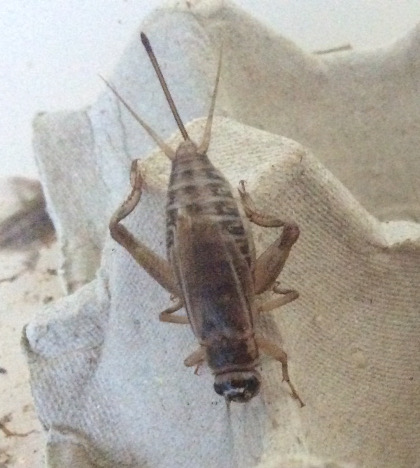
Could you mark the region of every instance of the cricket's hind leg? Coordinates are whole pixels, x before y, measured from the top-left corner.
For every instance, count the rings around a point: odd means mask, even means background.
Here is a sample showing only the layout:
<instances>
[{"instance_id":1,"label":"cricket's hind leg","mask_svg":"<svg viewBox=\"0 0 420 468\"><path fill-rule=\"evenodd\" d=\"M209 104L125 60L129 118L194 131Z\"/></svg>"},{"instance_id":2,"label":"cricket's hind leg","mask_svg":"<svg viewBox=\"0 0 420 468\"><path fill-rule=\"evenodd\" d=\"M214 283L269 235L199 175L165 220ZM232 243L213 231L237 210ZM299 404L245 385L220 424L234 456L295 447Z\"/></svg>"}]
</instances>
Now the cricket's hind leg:
<instances>
[{"instance_id":1,"label":"cricket's hind leg","mask_svg":"<svg viewBox=\"0 0 420 468\"><path fill-rule=\"evenodd\" d=\"M134 237L121 222L125 218L132 212L139 202L142 194L143 178L141 172L139 159L132 162L130 177L132 188L131 192L127 198L116 211L110 220L109 227L112 238L126 249L142 268L165 289L174 295L180 297L180 294L176 285L172 269L170 265L167 261L156 254L145 245Z\"/></svg>"},{"instance_id":2,"label":"cricket's hind leg","mask_svg":"<svg viewBox=\"0 0 420 468\"><path fill-rule=\"evenodd\" d=\"M290 302L298 297L298 293L293 290L281 290L278 286L274 286L277 278L281 272L288 257L292 247L299 237L299 229L296 223L284 221L272 216L258 212L252 199L245 188L245 182L241 180L240 185L239 192L246 215L253 223L263 227L283 227L281 235L257 258L254 273L254 282L255 294L260 294L270 289L277 294L285 294L285 297L276 299L279 305L283 305ZM275 308L275 305L268 310Z\"/></svg>"}]
</instances>

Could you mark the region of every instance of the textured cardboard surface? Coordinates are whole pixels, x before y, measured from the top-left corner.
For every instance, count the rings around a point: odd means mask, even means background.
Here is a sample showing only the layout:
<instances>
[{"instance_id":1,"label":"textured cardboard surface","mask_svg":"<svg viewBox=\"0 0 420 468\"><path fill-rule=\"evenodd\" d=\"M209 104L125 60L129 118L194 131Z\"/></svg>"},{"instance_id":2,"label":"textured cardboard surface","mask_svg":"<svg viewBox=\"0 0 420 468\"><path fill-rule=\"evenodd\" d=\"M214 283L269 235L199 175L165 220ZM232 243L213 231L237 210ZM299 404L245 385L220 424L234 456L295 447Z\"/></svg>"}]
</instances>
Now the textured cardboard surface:
<instances>
[{"instance_id":1,"label":"textured cardboard surface","mask_svg":"<svg viewBox=\"0 0 420 468\"><path fill-rule=\"evenodd\" d=\"M261 319L261 331L284 346L290 358L290 373L307 406L301 410L281 382L280 365L269 359L262 359L263 391L247 405L232 405L230 420L223 401L212 390L212 376L205 368L198 378L182 365L183 358L196 347L190 329L157 322L157 313L168 306L169 295L135 264L129 255L107 237L107 222L128 191L129 162L136 157L144 159L146 187L140 205L125 224L160 255L164 256L164 206L169 162L158 152L149 153L154 146L111 95L105 92L92 107L77 113L40 116L36 122L35 144L50 207L58 229L65 259L64 276L70 291L91 282L46 310L26 328L26 350L30 365L34 397L41 420L48 430L49 466L124 466L179 467L316 466L329 461L354 466L413 466L418 460L419 414L420 402L418 361L420 228L415 222L381 223L360 205L340 181L378 217L418 220L418 125L417 60L418 36L415 32L388 50L323 58L309 56L228 4L205 2L199 7L161 10L142 27L149 35L185 121L205 114L213 84L220 41L224 36L224 65L217 111L232 118L216 118L209 156L235 187L243 178L259 209L284 218L294 218L302 232L281 277L282 285L300 290L299 300ZM136 37L123 58L111 81L144 118L165 138L174 128L158 86ZM271 229L254 229L259 252L279 234ZM307 149L278 135L290 136L305 144L334 172L334 177ZM203 120L190 124L191 135L202 135ZM101 258L101 266L96 279L92 279ZM169 141L175 147L178 136Z\"/></svg>"}]
</instances>

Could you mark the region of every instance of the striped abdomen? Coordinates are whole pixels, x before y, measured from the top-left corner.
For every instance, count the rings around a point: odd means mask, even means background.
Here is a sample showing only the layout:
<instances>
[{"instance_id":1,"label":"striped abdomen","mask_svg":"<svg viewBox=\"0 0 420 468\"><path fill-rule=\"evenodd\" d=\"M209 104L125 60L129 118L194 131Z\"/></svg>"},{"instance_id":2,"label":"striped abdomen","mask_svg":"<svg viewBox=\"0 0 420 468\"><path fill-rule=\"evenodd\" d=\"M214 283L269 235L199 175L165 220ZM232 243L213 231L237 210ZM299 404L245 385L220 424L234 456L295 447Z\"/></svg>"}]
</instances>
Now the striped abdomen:
<instances>
[{"instance_id":1,"label":"striped abdomen","mask_svg":"<svg viewBox=\"0 0 420 468\"><path fill-rule=\"evenodd\" d=\"M252 263L252 250L237 206L237 202L233 197L230 186L221 173L215 168L206 155L196 154L195 156L186 158L177 158L173 161L167 197L167 245L168 257L173 246L174 234L178 212L181 208L192 217L204 217L211 220L211 222L219 224L224 231L235 240L241 253L250 267Z\"/></svg>"}]
</instances>

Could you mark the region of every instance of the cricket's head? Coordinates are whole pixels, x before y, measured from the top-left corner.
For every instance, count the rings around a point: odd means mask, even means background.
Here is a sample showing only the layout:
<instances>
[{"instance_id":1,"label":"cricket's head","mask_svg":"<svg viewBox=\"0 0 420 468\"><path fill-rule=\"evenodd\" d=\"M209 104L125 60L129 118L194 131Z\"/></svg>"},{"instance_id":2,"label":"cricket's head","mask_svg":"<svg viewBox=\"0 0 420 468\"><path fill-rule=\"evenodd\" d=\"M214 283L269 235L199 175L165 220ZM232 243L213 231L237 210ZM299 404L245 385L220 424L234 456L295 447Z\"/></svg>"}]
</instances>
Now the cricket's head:
<instances>
[{"instance_id":1,"label":"cricket's head","mask_svg":"<svg viewBox=\"0 0 420 468\"><path fill-rule=\"evenodd\" d=\"M225 397L226 401L242 402L246 402L253 398L259 392L261 381L261 377L258 371L254 370L249 371L244 371L228 372L216 375L215 378L214 388L217 393Z\"/></svg>"}]
</instances>

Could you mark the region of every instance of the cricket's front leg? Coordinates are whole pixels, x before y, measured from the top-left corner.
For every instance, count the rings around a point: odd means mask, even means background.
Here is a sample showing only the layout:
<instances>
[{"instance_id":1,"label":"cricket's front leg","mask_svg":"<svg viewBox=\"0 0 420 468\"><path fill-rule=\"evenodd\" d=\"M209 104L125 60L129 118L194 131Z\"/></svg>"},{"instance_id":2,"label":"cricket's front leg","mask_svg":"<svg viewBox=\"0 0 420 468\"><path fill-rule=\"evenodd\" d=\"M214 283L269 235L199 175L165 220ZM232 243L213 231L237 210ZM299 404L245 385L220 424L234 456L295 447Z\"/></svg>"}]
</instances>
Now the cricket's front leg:
<instances>
[{"instance_id":1,"label":"cricket's front leg","mask_svg":"<svg viewBox=\"0 0 420 468\"><path fill-rule=\"evenodd\" d=\"M176 303L172 306L166 309L159 314L159 321L180 324L190 324L189 320L187 316L172 315L183 307L184 307L184 303L182 299L178 299Z\"/></svg>"},{"instance_id":2,"label":"cricket's front leg","mask_svg":"<svg viewBox=\"0 0 420 468\"><path fill-rule=\"evenodd\" d=\"M263 227L283 227L283 230L279 238L274 241L258 258L256 262L254 274L255 288L255 294L260 294L272 288L275 283L277 278L282 270L292 247L299 237L299 229L296 223L281 220L272 216L261 213L256 210L254 202L246 190L244 181L241 181L239 191L245 213L252 222ZM297 298L297 292L292 290L282 291L274 286L273 291L280 294L287 293L287 299L278 297L279 305L290 302Z\"/></svg>"},{"instance_id":3,"label":"cricket's front leg","mask_svg":"<svg viewBox=\"0 0 420 468\"><path fill-rule=\"evenodd\" d=\"M195 373L196 375L198 372L199 367L206 361L205 349L202 345L200 347L188 356L184 361L184 365L188 367L191 367L196 366Z\"/></svg>"},{"instance_id":4,"label":"cricket's front leg","mask_svg":"<svg viewBox=\"0 0 420 468\"><path fill-rule=\"evenodd\" d=\"M180 297L180 294L176 285L172 269L169 263L156 254L149 248L134 237L120 222L131 213L140 201L142 191L143 179L141 172L139 159L132 162L130 177L132 188L131 193L116 211L110 220L109 227L112 238L125 248L132 256L142 268L164 288L175 296Z\"/></svg>"},{"instance_id":5,"label":"cricket's front leg","mask_svg":"<svg viewBox=\"0 0 420 468\"><path fill-rule=\"evenodd\" d=\"M282 371L283 379L289 386L291 390L293 398L297 399L302 407L306 405L299 396L294 386L291 382L288 372L288 364L287 355L280 347L273 343L259 336L256 336L256 341L259 348L268 355L277 360L282 364Z\"/></svg>"}]
</instances>

